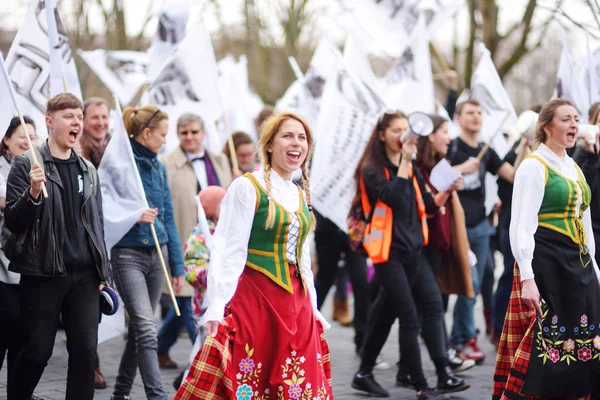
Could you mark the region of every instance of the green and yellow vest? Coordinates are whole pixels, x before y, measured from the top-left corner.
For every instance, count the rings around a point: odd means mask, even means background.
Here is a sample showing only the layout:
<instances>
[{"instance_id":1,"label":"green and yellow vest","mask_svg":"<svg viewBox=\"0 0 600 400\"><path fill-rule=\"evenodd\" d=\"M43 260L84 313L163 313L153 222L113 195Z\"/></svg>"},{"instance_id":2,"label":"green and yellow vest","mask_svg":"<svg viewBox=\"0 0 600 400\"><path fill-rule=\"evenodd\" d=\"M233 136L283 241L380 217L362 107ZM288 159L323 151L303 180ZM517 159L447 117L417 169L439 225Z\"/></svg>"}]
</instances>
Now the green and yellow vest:
<instances>
[{"instance_id":1,"label":"green and yellow vest","mask_svg":"<svg viewBox=\"0 0 600 400\"><path fill-rule=\"evenodd\" d=\"M576 183L558 172L540 157L535 155L528 155L527 157L533 158L539 161L545 168L545 191L540 209L538 213L538 225L558 232L570 238L575 244L579 245L581 255L587 254L588 250L586 244L586 235L583 223L583 213L589 206L591 199L591 191L583 176L582 172L576 164L578 172L578 179ZM576 213L578 188L581 192L581 203L578 217Z\"/></svg>"},{"instance_id":2,"label":"green and yellow vest","mask_svg":"<svg viewBox=\"0 0 600 400\"><path fill-rule=\"evenodd\" d=\"M267 218L269 201L267 192L251 173L244 174L252 183L255 188L257 197L255 213L248 246L247 266L262 273L285 290L293 294L293 289L287 257L287 249L288 233L291 220L290 213L273 199L276 214L273 228L265 229L265 225ZM300 202L300 207L296 213L299 223L299 230L296 254L296 260L300 271L302 247L310 228L310 214L300 187L298 187ZM302 279L303 287L305 281Z\"/></svg>"}]
</instances>

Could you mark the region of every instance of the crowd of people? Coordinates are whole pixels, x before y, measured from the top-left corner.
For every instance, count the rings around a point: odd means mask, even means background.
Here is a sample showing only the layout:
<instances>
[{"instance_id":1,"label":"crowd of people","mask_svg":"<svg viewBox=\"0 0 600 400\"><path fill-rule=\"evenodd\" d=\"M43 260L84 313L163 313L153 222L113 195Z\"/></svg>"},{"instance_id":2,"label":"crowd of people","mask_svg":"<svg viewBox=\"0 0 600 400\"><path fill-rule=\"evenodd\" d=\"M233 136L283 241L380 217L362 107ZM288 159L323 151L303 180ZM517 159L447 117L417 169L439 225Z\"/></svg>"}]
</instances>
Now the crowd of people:
<instances>
[{"instance_id":1,"label":"crowd of people","mask_svg":"<svg viewBox=\"0 0 600 400\"><path fill-rule=\"evenodd\" d=\"M331 288L336 285L333 320L354 328L354 344L347 343L360 361L350 386L375 397L389 397L389 392L375 380L374 371L390 368L381 351L397 318L400 327L396 385L414 388L417 399L426 400L469 389L460 373L484 362L486 355L477 344L487 335L498 350L493 398L584 398L594 393L600 371L593 361L600 359L599 272L595 244L600 234L599 182L598 145L588 140L578 146L578 112L568 100L558 99L531 108L539 115L533 143L522 135L503 159L481 141L482 107L474 98L456 104L456 92L450 91L447 110L461 129L457 138L449 137L449 120L431 114L432 132L417 138L406 134L413 129L403 111L386 111L378 117L355 173L356 193L348 222L367 225L363 235L339 227L312 205L309 172L314 140L311 128L301 115L265 107L256 120L257 144L247 132L232 133L233 146L217 154L204 149L205 129L202 116L185 112L176 123L179 146L164 153L170 118L156 104L124 108L123 120L148 204L138 221L108 253L105 245L102 197L97 170L109 143L109 102L96 97L83 102L67 92L49 99L46 110L47 139L30 148L25 134L36 143L36 126L25 116L26 133L18 118L12 119L0 144L0 214L3 227L0 276L0 368L7 357L8 400L30 400L50 358L59 325L64 328L69 355L66 399L93 399L95 390L108 387L97 352L98 326L104 311L99 293L116 288L127 312L128 335L111 399L129 400L138 369L148 399L167 400L160 369L181 369L174 385L177 399L333 398L330 355L325 338L329 323L320 311ZM437 190L430 180L433 168L445 158L458 174L446 190ZM180 366L168 354L184 330L194 349L188 365ZM160 327L155 318L168 278L181 316L172 305L165 310ZM428 386L418 339L422 337L437 374L437 385ZM498 176L498 205L486 210L486 173ZM485 331L480 333L475 324L477 296L482 295ZM502 252L504 270L494 293L495 250ZM452 311L452 327L445 326L450 294L458 295ZM595 103L590 111L589 122L600 126L600 107ZM348 282L352 288L354 312L348 310ZM160 254L168 262L169 278L162 271ZM200 206L207 219L198 218Z\"/></svg>"}]
</instances>

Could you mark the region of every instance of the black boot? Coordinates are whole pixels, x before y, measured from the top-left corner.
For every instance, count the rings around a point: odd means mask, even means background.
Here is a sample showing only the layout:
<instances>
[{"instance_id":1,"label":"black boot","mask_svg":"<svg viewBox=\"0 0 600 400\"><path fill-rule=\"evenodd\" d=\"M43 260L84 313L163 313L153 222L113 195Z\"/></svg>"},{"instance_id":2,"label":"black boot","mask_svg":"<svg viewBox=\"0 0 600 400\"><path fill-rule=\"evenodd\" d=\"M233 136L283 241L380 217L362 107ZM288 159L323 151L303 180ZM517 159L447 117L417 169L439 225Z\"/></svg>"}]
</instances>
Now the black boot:
<instances>
[{"instance_id":1,"label":"black boot","mask_svg":"<svg viewBox=\"0 0 600 400\"><path fill-rule=\"evenodd\" d=\"M396 377L396 386L401 387L413 387L409 376L407 372L401 363L398 363L398 371Z\"/></svg>"},{"instance_id":2,"label":"black boot","mask_svg":"<svg viewBox=\"0 0 600 400\"><path fill-rule=\"evenodd\" d=\"M438 371L438 378L437 391L443 393L458 392L466 390L471 387L465 381L456 377L452 372L451 367L445 367L442 371Z\"/></svg>"},{"instance_id":3,"label":"black boot","mask_svg":"<svg viewBox=\"0 0 600 400\"><path fill-rule=\"evenodd\" d=\"M389 397L389 393L384 389L375 381L372 373L362 374L360 372L355 374L352 383L352 388L365 392L369 394L374 397L386 398Z\"/></svg>"}]
</instances>

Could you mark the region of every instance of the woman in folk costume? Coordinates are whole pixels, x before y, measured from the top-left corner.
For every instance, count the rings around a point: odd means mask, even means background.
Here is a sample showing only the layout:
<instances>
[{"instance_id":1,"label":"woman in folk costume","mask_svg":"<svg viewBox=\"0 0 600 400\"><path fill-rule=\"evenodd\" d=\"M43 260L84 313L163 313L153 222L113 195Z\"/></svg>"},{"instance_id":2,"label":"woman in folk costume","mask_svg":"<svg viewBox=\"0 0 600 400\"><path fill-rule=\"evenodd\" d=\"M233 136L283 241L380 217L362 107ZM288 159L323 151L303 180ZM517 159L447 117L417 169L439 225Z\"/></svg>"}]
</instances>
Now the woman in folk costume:
<instances>
[{"instance_id":1,"label":"woman in folk costume","mask_svg":"<svg viewBox=\"0 0 600 400\"><path fill-rule=\"evenodd\" d=\"M535 398L588 399L595 388L600 372L600 285L598 281L599 271L594 259L595 245L589 210L590 190L580 169L565 151L574 146L578 136L578 118L576 108L566 99L556 99L544 105L539 115L536 133L537 150L527 157L517 171L514 186L510 232L511 247L516 261L512 292L498 353L494 381L494 399L524 399Z\"/></svg>"},{"instance_id":2,"label":"woman in folk costume","mask_svg":"<svg viewBox=\"0 0 600 400\"><path fill-rule=\"evenodd\" d=\"M314 225L314 217L311 213L308 164L313 142L312 132L304 119L293 113L285 112L274 115L264 123L258 146L262 168L233 182L224 198L211 253L207 293L208 308L205 314L207 339L194 361L189 374L176 395L175 399L239 399L243 400L290 399L333 399L328 348L324 338L323 327L330 327L316 308L316 299L307 234ZM292 173L301 167L304 191L291 181Z\"/></svg>"}]
</instances>

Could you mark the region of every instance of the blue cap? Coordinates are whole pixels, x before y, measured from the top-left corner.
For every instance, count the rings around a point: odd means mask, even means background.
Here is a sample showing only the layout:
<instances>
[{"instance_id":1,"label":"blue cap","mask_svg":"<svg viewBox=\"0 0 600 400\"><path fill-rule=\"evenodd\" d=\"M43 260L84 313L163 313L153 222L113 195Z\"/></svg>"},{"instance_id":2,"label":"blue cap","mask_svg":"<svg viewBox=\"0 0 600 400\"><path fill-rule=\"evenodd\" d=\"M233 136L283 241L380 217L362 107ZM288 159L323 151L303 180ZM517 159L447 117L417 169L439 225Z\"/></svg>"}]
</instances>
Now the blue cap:
<instances>
[{"instance_id":1,"label":"blue cap","mask_svg":"<svg viewBox=\"0 0 600 400\"><path fill-rule=\"evenodd\" d=\"M100 310L103 314L108 315L112 315L116 313L118 309L119 305L119 301L117 293L111 288L106 285L102 290L100 294Z\"/></svg>"}]
</instances>

